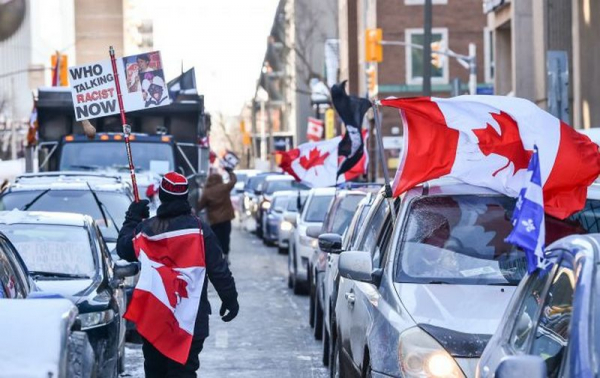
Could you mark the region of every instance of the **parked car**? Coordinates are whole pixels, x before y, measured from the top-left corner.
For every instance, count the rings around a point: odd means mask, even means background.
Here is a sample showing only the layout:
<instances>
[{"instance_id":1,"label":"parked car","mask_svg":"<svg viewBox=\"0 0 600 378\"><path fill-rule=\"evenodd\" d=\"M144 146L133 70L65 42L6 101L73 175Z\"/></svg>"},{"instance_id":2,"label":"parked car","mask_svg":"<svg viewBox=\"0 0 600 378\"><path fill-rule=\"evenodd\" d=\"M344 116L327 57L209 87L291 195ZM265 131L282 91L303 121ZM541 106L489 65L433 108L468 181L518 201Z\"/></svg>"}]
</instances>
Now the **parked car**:
<instances>
[{"instance_id":1,"label":"parked car","mask_svg":"<svg viewBox=\"0 0 600 378\"><path fill-rule=\"evenodd\" d=\"M293 237L290 241L290 245L288 257L288 287L293 289L294 294L299 294L308 291L308 264L314 250L317 246L317 239L330 204L336 192L336 188L315 188L310 191L302 210L297 217Z\"/></svg>"},{"instance_id":2,"label":"parked car","mask_svg":"<svg viewBox=\"0 0 600 378\"><path fill-rule=\"evenodd\" d=\"M366 222L367 228L356 250L342 252L339 259L340 282L336 306L337 338L332 369L344 377L353 374L393 377L420 376L474 376L476 366L485 346L496 329L519 282L526 275L526 258L523 251L503 241L512 229L511 218L516 200L486 189L449 181L435 181L412 189L402 196L396 222L393 227L389 208L385 211L373 206ZM547 242L560 236L586 231L582 227L550 218L546 228Z\"/></svg>"},{"instance_id":3,"label":"parked car","mask_svg":"<svg viewBox=\"0 0 600 378\"><path fill-rule=\"evenodd\" d=\"M277 243L278 247L278 252L281 254L285 254L289 253L290 240L293 236L299 211L301 210L308 196L308 191L294 191L294 194L287 204L286 208L282 214L282 219L278 233L278 239Z\"/></svg>"},{"instance_id":4,"label":"parked car","mask_svg":"<svg viewBox=\"0 0 600 378\"><path fill-rule=\"evenodd\" d=\"M377 192L368 192L358 205L349 226L341 236L337 234L321 234L319 237L319 248L323 251L327 253L327 263L325 269L323 283L323 364L329 367L333 354L333 341L335 336L331 331L336 329L335 322L335 304L337 299L337 295L339 279L338 261L340 252L346 250L354 250L362 230L364 230L365 219L374 201L377 196Z\"/></svg>"},{"instance_id":5,"label":"parked car","mask_svg":"<svg viewBox=\"0 0 600 378\"><path fill-rule=\"evenodd\" d=\"M125 323L123 317L126 307L126 299L122 287L124 277L135 275L138 270L138 264L114 265L107 247L101 236L99 228L89 216L80 214L41 212L24 212L16 210L8 212L0 212L0 229L13 243L26 265L37 286L43 291L59 294L71 300L79 310L78 319L92 346L98 365L98 376L107 377L115 377L125 369Z\"/></svg>"},{"instance_id":6,"label":"parked car","mask_svg":"<svg viewBox=\"0 0 600 378\"><path fill-rule=\"evenodd\" d=\"M86 334L80 331L76 322L78 310L71 301L52 294L44 295L38 291L26 268L25 264L12 244L4 234L0 231L0 335L0 355L3 356L0 376L7 377L32 376L53 376L75 378L92 376L95 362L93 351Z\"/></svg>"},{"instance_id":7,"label":"parked car","mask_svg":"<svg viewBox=\"0 0 600 378\"><path fill-rule=\"evenodd\" d=\"M265 212L265 226L263 236L263 240L266 245L277 245L279 238L279 232L281 223L283 220L283 215L288 205L289 201L294 199L297 195L297 191L280 191L274 193L271 199L271 205Z\"/></svg>"},{"instance_id":8,"label":"parked car","mask_svg":"<svg viewBox=\"0 0 600 378\"><path fill-rule=\"evenodd\" d=\"M258 209L255 215L258 227L257 232L257 236L263 238L267 220L265 214L270 209L272 202L272 198L275 193L279 191L296 190L308 190L309 188L305 185L294 180L294 178L288 175L281 175L280 174L267 176L265 179L256 190L257 196Z\"/></svg>"},{"instance_id":9,"label":"parked car","mask_svg":"<svg viewBox=\"0 0 600 378\"><path fill-rule=\"evenodd\" d=\"M309 262L308 279L310 285L309 290L310 299L309 302L309 325L314 328L314 335L317 340L321 340L323 333L323 317L324 299L323 280L328 258L328 253L320 249L317 245ZM350 223L360 201L366 196L365 192L357 190L338 190L328 210L320 232L320 234L335 234L341 237Z\"/></svg>"},{"instance_id":10,"label":"parked car","mask_svg":"<svg viewBox=\"0 0 600 378\"><path fill-rule=\"evenodd\" d=\"M244 214L243 205L244 190L246 184L250 178L255 176L261 172L253 169L243 169L241 170L235 170L234 172L237 178L237 182L231 192L231 200L237 217L241 222Z\"/></svg>"},{"instance_id":11,"label":"parked car","mask_svg":"<svg viewBox=\"0 0 600 378\"><path fill-rule=\"evenodd\" d=\"M547 271L536 271L521 281L505 313L502 322L485 349L478 366L477 377L513 377L516 372L525 377L596 377L600 372L598 362L600 358L599 329L600 278L598 268L600 261L600 234L570 236L559 240L545 250L554 257L557 262ZM593 232L599 232L596 211L589 208L580 219L593 226Z\"/></svg>"}]
</instances>

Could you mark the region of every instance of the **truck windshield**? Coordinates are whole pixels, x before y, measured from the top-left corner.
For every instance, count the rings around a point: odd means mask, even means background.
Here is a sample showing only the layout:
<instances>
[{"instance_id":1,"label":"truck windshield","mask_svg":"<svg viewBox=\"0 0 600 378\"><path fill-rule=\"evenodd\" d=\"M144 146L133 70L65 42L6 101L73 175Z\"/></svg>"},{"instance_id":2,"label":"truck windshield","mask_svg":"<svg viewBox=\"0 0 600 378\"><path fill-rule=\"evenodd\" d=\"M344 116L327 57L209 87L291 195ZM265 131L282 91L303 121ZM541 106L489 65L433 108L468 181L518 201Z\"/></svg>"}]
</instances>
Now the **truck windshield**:
<instances>
[{"instance_id":1,"label":"truck windshield","mask_svg":"<svg viewBox=\"0 0 600 378\"><path fill-rule=\"evenodd\" d=\"M131 201L126 193L97 191L98 198L105 207L107 218L105 222L101 211L89 190L50 190L37 199L27 210L32 211L67 212L85 214L90 216L95 220L107 242L116 240L118 235L113 221L119 229L124 221L125 214ZM13 192L3 195L0 199L0 210L6 210L21 209L44 191L40 190L33 190L31 191Z\"/></svg>"},{"instance_id":2,"label":"truck windshield","mask_svg":"<svg viewBox=\"0 0 600 378\"><path fill-rule=\"evenodd\" d=\"M111 142L107 141L99 142L92 141L90 142L74 142L63 144L59 170L95 170L109 168L128 168L128 162L125 145L122 141ZM140 169L154 172L159 174L163 174L174 170L174 155L172 146L168 143L138 142L134 141L130 143L136 169Z\"/></svg>"}]
</instances>

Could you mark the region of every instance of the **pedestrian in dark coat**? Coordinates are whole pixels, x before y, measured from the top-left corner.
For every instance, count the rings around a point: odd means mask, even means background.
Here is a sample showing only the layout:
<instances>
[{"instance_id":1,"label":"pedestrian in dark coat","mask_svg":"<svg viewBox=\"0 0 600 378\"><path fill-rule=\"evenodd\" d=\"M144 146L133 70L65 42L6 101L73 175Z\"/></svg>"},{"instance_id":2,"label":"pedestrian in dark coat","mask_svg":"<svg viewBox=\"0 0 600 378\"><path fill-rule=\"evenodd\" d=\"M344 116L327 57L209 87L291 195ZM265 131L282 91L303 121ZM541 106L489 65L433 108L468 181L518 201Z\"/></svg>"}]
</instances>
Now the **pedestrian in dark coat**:
<instances>
[{"instance_id":1,"label":"pedestrian in dark coat","mask_svg":"<svg viewBox=\"0 0 600 378\"><path fill-rule=\"evenodd\" d=\"M230 196L231 191L237 182L237 178L232 169L226 169L229 175L229 183L224 183L221 175L217 173L211 174L208 178L198 205L198 210L206 209L211 228L219 241L223 252L227 261L229 261L229 251L231 228L231 222L235 217L234 211Z\"/></svg>"},{"instance_id":2,"label":"pedestrian in dark coat","mask_svg":"<svg viewBox=\"0 0 600 378\"><path fill-rule=\"evenodd\" d=\"M226 261L216 237L212 230L191 213L191 208L187 200L188 187L186 177L174 172L165 175L161 182L159 193L161 204L155 217L149 218L149 209L147 200L132 203L127 211L124 224L120 231L117 243L117 252L120 257L128 261L137 261L133 243L134 236L142 232L150 236L169 232L194 228L201 228L203 235L206 270L206 275L216 290L222 302L220 313L223 321L228 322L237 316L239 309L234 279ZM165 356L144 338L143 340L144 368L146 378L171 377L196 377L196 372L199 367L199 354L203 347L204 341L209 333L208 317L211 311L207 295L208 280L204 280L199 308L194 328L193 339L187 362L183 365ZM187 253L183 250L176 253Z\"/></svg>"}]
</instances>

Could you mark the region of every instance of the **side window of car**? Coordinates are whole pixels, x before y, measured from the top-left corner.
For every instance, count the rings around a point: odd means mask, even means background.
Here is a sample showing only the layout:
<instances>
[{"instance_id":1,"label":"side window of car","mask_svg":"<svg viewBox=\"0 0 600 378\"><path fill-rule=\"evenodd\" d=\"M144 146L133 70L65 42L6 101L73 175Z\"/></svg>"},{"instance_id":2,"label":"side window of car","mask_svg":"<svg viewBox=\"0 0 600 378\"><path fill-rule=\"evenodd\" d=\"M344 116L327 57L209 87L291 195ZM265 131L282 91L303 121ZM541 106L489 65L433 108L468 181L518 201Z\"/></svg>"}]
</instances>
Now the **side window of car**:
<instances>
[{"instance_id":1,"label":"side window of car","mask_svg":"<svg viewBox=\"0 0 600 378\"><path fill-rule=\"evenodd\" d=\"M21 286L22 285L7 255L9 253L8 246L4 241L0 240L0 298L13 298L24 297L25 295Z\"/></svg>"},{"instance_id":2,"label":"side window of car","mask_svg":"<svg viewBox=\"0 0 600 378\"><path fill-rule=\"evenodd\" d=\"M539 276L539 272L535 272L529 277L530 282L526 288L524 293L525 297L517 314L510 338L510 345L517 351L524 352L533 333L540 309L543 302L544 290L549 279L550 274L546 274L545 280Z\"/></svg>"},{"instance_id":3,"label":"side window of car","mask_svg":"<svg viewBox=\"0 0 600 378\"><path fill-rule=\"evenodd\" d=\"M554 377L558 375L563 357L565 355L567 342L569 337L569 326L571 318L574 292L575 288L575 275L572 266L561 266L549 289L544 302L539 321L536 328L531 349L531 354L540 356L545 360L547 367L547 372L549 377Z\"/></svg>"},{"instance_id":4,"label":"side window of car","mask_svg":"<svg viewBox=\"0 0 600 378\"><path fill-rule=\"evenodd\" d=\"M375 212L366 226L362 240L357 250L368 252L372 252L376 246L381 228L384 223L386 219L386 215L388 212L388 207L385 201L380 201L377 208L374 210Z\"/></svg>"}]
</instances>

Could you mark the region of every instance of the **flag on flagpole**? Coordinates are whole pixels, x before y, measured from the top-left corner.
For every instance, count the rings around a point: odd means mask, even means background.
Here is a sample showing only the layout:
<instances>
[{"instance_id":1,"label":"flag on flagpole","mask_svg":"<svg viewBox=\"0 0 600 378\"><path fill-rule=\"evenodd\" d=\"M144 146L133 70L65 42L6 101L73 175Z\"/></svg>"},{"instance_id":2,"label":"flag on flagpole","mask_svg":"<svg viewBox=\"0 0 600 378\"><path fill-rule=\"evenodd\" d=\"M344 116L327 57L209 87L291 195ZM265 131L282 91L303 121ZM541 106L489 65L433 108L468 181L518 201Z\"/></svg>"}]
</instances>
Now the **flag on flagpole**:
<instances>
[{"instance_id":1,"label":"flag on flagpole","mask_svg":"<svg viewBox=\"0 0 600 378\"><path fill-rule=\"evenodd\" d=\"M280 161L279 165L282 170L292 176L298 181L312 187L327 187L334 186L338 183L337 179L338 163L338 147L342 137L336 137L328 140L317 142L309 142L300 145L296 148L285 152L277 151L274 153L280 156Z\"/></svg>"},{"instance_id":2,"label":"flag on flagpole","mask_svg":"<svg viewBox=\"0 0 600 378\"><path fill-rule=\"evenodd\" d=\"M549 264L544 256L545 240L545 222L543 192L542 188L539 156L537 146L534 146L534 150L527 169L527 175L530 176L521 190L518 197L516 206L512 217L513 229L505 241L522 248L526 252L528 271L530 274L538 268L544 269Z\"/></svg>"},{"instance_id":3,"label":"flag on flagpole","mask_svg":"<svg viewBox=\"0 0 600 378\"><path fill-rule=\"evenodd\" d=\"M55 64L52 70L52 86L61 86L60 72L61 56L61 55L57 50L56 55L56 59Z\"/></svg>"},{"instance_id":4,"label":"flag on flagpole","mask_svg":"<svg viewBox=\"0 0 600 378\"><path fill-rule=\"evenodd\" d=\"M490 188L512 197L517 197L526 178L528 164L533 153L534 142L539 147L540 175L546 213L558 218L563 219L584 207L588 188L600 173L600 155L597 145L588 138L526 99L500 96L460 96L447 99L425 97L409 98L392 98L379 101L382 105L399 108L404 126L404 146L400 163L393 184L393 192L396 197L417 184L439 177L453 177L469 184Z\"/></svg>"}]
</instances>

